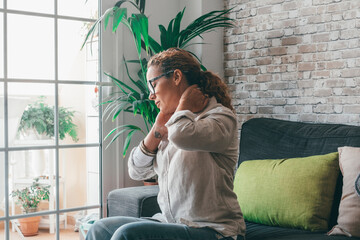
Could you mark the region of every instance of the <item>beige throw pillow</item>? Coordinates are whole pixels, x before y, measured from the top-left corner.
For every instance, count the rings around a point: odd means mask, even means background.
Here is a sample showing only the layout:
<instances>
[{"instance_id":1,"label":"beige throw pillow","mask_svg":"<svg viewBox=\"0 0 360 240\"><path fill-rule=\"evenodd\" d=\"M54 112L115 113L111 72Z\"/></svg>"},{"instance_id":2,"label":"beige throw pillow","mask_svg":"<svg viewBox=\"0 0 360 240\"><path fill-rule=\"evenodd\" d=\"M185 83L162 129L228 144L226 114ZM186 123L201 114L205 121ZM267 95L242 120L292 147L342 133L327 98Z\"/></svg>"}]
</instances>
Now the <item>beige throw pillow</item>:
<instances>
[{"instance_id":1,"label":"beige throw pillow","mask_svg":"<svg viewBox=\"0 0 360 240\"><path fill-rule=\"evenodd\" d=\"M343 175L343 181L342 196L339 208L338 224L327 234L331 235L343 235L356 237L360 237L360 198L357 194L355 186L355 182L360 172L360 148L350 147L338 147L339 157L339 161L340 169Z\"/></svg>"}]
</instances>

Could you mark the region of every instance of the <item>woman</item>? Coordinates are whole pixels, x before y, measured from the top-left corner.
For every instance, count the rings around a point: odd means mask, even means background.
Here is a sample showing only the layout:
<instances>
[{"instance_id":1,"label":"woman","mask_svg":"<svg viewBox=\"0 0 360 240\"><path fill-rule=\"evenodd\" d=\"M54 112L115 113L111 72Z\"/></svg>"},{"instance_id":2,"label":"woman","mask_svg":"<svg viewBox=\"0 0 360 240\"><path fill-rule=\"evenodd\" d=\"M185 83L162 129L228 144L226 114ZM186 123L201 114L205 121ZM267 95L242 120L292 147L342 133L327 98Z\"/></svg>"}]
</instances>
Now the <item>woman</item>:
<instances>
[{"instance_id":1,"label":"woman","mask_svg":"<svg viewBox=\"0 0 360 240\"><path fill-rule=\"evenodd\" d=\"M136 180L143 180L158 175L159 189L158 202L161 209L161 214L157 214L151 219L140 219L128 217L118 217L106 218L98 221L90 230L86 239L112 239L117 240L158 239L205 240L228 239L242 239L245 234L245 225L236 196L233 191L233 178L238 156L238 144L236 118L227 87L219 77L208 71L201 71L200 65L196 59L185 50L173 48L153 56L148 63L147 79L150 92L149 98L155 102L160 111L152 129L139 146L133 149L130 155L128 164L130 177Z\"/></svg>"}]
</instances>

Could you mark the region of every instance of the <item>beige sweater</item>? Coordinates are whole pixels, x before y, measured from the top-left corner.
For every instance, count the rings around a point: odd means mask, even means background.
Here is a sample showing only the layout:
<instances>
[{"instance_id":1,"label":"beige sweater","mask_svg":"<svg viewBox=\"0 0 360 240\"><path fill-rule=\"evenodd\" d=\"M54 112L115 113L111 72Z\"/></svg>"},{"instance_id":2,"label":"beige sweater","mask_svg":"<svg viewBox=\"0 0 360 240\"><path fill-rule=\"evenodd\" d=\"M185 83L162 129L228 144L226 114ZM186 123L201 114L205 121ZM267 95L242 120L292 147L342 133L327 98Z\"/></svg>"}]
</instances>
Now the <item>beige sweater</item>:
<instances>
[{"instance_id":1,"label":"beige sweater","mask_svg":"<svg viewBox=\"0 0 360 240\"><path fill-rule=\"evenodd\" d=\"M229 109L217 103L215 98L211 98L207 107L201 112L195 114L187 110L176 112L166 124L168 131L168 140L162 140L159 146L157 154L151 163L142 167L136 167L133 161L137 158L147 158L137 147L132 150L128 164L130 177L136 180L142 180L147 179L157 174L158 178L160 191L158 197L158 202L162 213L153 217L163 222L185 224L191 227L211 227L225 236L245 235L245 225L240 207L233 189L234 170L238 159L238 143L237 122L235 114Z\"/></svg>"}]
</instances>

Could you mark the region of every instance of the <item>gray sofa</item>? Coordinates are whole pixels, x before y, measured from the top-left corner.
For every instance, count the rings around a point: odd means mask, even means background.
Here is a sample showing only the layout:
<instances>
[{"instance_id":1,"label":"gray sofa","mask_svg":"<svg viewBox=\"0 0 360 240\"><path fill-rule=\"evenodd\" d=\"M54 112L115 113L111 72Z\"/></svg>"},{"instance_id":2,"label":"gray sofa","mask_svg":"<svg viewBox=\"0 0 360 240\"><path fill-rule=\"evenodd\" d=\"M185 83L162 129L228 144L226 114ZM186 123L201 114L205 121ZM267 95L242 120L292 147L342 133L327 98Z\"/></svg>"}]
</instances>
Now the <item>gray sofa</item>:
<instances>
[{"instance_id":1,"label":"gray sofa","mask_svg":"<svg viewBox=\"0 0 360 240\"><path fill-rule=\"evenodd\" d=\"M300 157L305 157L315 155L319 155L337 151L337 147L346 146L360 147L360 127L354 126L335 124L321 124L294 122L281 120L262 118L256 118L248 121L243 124L241 134L240 144L239 165L244 161L249 161L259 159L274 159ZM146 186L112 190L108 195L107 204L108 216L122 216L149 217L160 211L156 199L158 190L157 186ZM294 239L305 240L335 239L344 240L350 238L343 236L327 236L326 231L320 232L314 232L297 229L292 229L280 227L268 226L250 222L246 222L247 227L246 240ZM338 213L338 209L341 197L342 189L342 176L340 172L336 187L329 225L329 230L336 224ZM359 240L360 238L351 238Z\"/></svg>"}]
</instances>

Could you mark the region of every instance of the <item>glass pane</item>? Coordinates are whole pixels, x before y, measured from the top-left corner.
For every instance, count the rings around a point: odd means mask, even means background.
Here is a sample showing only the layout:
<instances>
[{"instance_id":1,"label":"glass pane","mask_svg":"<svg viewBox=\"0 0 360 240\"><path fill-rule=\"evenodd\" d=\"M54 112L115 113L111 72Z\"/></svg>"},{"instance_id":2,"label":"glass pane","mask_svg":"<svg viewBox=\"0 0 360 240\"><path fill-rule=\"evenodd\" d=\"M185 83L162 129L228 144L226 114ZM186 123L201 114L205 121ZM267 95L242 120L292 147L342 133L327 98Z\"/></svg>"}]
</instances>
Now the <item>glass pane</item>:
<instances>
[{"instance_id":1,"label":"glass pane","mask_svg":"<svg viewBox=\"0 0 360 240\"><path fill-rule=\"evenodd\" d=\"M54 13L54 1L46 0L11 0L7 2L8 9L12 9L19 10L35 12L44 13Z\"/></svg>"},{"instance_id":2,"label":"glass pane","mask_svg":"<svg viewBox=\"0 0 360 240\"><path fill-rule=\"evenodd\" d=\"M89 147L87 148L72 148L60 149L59 155L62 168L59 171L64 173L65 187L66 198L60 204L61 208L71 208L99 204L99 151L98 147Z\"/></svg>"},{"instance_id":3,"label":"glass pane","mask_svg":"<svg viewBox=\"0 0 360 240\"><path fill-rule=\"evenodd\" d=\"M97 36L91 43L87 43L85 47L81 49L82 44L88 30L89 24L85 22L66 20L59 20L59 80L76 80L97 81L98 73L98 43Z\"/></svg>"},{"instance_id":4,"label":"glass pane","mask_svg":"<svg viewBox=\"0 0 360 240\"><path fill-rule=\"evenodd\" d=\"M0 152L0 217L6 216L5 215L5 213L3 207L5 203L5 162L4 153L2 152ZM1 230L1 225L0 228ZM0 238L1 240L1 235Z\"/></svg>"},{"instance_id":5,"label":"glass pane","mask_svg":"<svg viewBox=\"0 0 360 240\"><path fill-rule=\"evenodd\" d=\"M3 29L3 13L0 13L0 44L0 78L3 78L4 76L4 49L3 38L4 34Z\"/></svg>"},{"instance_id":6,"label":"glass pane","mask_svg":"<svg viewBox=\"0 0 360 240\"><path fill-rule=\"evenodd\" d=\"M4 88L3 83L0 82L0 134L0 148L4 147L5 136L4 135Z\"/></svg>"},{"instance_id":7,"label":"glass pane","mask_svg":"<svg viewBox=\"0 0 360 240\"><path fill-rule=\"evenodd\" d=\"M5 240L5 222L4 221L0 221L0 240Z\"/></svg>"},{"instance_id":8,"label":"glass pane","mask_svg":"<svg viewBox=\"0 0 360 240\"><path fill-rule=\"evenodd\" d=\"M60 0L62 1L58 1L58 11L59 15L64 15L77 17L90 18L94 19L98 17L98 0L89 0L85 1L85 0L81 1L67 0Z\"/></svg>"},{"instance_id":9,"label":"glass pane","mask_svg":"<svg viewBox=\"0 0 360 240\"><path fill-rule=\"evenodd\" d=\"M60 144L71 144L78 143L82 144L87 143L99 143L99 128L98 103L98 94L94 85L76 85L72 84L66 85L59 85L59 96L60 126L59 128ZM63 130L67 128L67 132ZM72 121L66 121L66 119ZM64 121L60 120L64 119Z\"/></svg>"},{"instance_id":10,"label":"glass pane","mask_svg":"<svg viewBox=\"0 0 360 240\"><path fill-rule=\"evenodd\" d=\"M3 0L0 0L0 8L3 8Z\"/></svg>"},{"instance_id":11,"label":"glass pane","mask_svg":"<svg viewBox=\"0 0 360 240\"><path fill-rule=\"evenodd\" d=\"M54 215L41 215L43 216L27 218L12 220L13 225L12 229L14 230L12 232L10 229L10 239L13 240L27 239L28 238L22 236L24 232L25 231L21 232L21 226L22 224L26 224L26 220L28 219L34 221L39 221L39 224L37 234L34 236L29 237L34 240L41 239L45 239L54 240L56 239L55 228L56 216Z\"/></svg>"},{"instance_id":12,"label":"glass pane","mask_svg":"<svg viewBox=\"0 0 360 240\"><path fill-rule=\"evenodd\" d=\"M12 194L10 200L10 209L11 207L10 215L23 214L22 205L30 201L32 198L22 202L18 198L19 194L24 194L29 196L28 191L34 190L34 193L38 193L33 186L34 183L38 184L44 190L48 189L49 198L48 201L41 201L39 206L34 205L36 211L55 210L55 190L56 185L55 180L55 149L43 149L41 150L37 150L17 151L9 153L9 189ZM62 177L59 182L64 182ZM34 195L34 198L40 196L38 195Z\"/></svg>"},{"instance_id":13,"label":"glass pane","mask_svg":"<svg viewBox=\"0 0 360 240\"><path fill-rule=\"evenodd\" d=\"M8 103L9 121L9 146L48 145L54 144L54 84L22 83L8 83L8 89L9 99Z\"/></svg>"},{"instance_id":14,"label":"glass pane","mask_svg":"<svg viewBox=\"0 0 360 240\"><path fill-rule=\"evenodd\" d=\"M54 79L54 19L22 15L8 14L8 74L9 78L44 79Z\"/></svg>"},{"instance_id":15,"label":"glass pane","mask_svg":"<svg viewBox=\"0 0 360 240\"><path fill-rule=\"evenodd\" d=\"M66 228L62 228L62 224L60 227L60 239L85 239L85 235L87 231L88 227L92 226L87 222L94 220L96 220L95 221L99 219L99 210L97 209L95 210L88 210L72 212L68 212L66 215L67 215L67 224Z\"/></svg>"}]
</instances>

